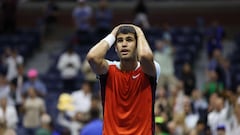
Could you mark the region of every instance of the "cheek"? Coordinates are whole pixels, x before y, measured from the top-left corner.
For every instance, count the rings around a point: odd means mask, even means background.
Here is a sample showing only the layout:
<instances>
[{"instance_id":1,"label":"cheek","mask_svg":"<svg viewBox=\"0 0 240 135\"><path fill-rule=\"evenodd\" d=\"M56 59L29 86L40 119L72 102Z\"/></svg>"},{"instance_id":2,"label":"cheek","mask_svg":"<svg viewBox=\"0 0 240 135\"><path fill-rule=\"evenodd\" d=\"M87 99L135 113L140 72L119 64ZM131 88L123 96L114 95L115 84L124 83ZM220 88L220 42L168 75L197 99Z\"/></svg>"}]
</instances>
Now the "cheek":
<instances>
[{"instance_id":1,"label":"cheek","mask_svg":"<svg viewBox=\"0 0 240 135\"><path fill-rule=\"evenodd\" d=\"M118 52L119 48L116 44L114 51L115 49L115 52Z\"/></svg>"},{"instance_id":2,"label":"cheek","mask_svg":"<svg viewBox=\"0 0 240 135\"><path fill-rule=\"evenodd\" d=\"M137 47L136 42L134 42L130 44L132 50L135 50Z\"/></svg>"}]
</instances>

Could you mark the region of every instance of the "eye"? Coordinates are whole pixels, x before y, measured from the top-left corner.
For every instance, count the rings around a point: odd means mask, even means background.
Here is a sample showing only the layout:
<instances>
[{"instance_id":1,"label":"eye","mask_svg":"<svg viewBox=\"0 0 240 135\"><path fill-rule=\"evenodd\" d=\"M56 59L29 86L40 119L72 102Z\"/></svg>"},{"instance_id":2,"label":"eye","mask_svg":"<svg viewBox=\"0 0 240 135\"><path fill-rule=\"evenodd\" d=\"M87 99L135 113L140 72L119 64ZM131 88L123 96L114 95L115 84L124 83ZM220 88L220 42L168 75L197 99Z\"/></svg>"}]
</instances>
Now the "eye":
<instances>
[{"instance_id":1,"label":"eye","mask_svg":"<svg viewBox=\"0 0 240 135\"><path fill-rule=\"evenodd\" d=\"M133 41L133 38L132 37L128 37L127 36L126 41L131 42Z\"/></svg>"},{"instance_id":2,"label":"eye","mask_svg":"<svg viewBox=\"0 0 240 135\"><path fill-rule=\"evenodd\" d=\"M117 41L118 43L123 42L123 39L122 38L118 38Z\"/></svg>"}]
</instances>

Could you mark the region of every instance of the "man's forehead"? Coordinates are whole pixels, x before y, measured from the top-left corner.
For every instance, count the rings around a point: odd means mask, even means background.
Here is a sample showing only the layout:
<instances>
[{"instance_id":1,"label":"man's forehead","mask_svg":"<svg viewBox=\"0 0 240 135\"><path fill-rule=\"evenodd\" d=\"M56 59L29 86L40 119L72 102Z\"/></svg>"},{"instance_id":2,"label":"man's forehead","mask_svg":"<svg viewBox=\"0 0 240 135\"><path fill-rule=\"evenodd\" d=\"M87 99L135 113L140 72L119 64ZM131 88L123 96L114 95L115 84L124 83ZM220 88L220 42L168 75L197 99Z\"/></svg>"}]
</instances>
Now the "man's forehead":
<instances>
[{"instance_id":1,"label":"man's forehead","mask_svg":"<svg viewBox=\"0 0 240 135\"><path fill-rule=\"evenodd\" d=\"M124 33L119 33L117 36L117 38L123 38L130 37L134 38L134 34L132 33L122 34Z\"/></svg>"}]
</instances>

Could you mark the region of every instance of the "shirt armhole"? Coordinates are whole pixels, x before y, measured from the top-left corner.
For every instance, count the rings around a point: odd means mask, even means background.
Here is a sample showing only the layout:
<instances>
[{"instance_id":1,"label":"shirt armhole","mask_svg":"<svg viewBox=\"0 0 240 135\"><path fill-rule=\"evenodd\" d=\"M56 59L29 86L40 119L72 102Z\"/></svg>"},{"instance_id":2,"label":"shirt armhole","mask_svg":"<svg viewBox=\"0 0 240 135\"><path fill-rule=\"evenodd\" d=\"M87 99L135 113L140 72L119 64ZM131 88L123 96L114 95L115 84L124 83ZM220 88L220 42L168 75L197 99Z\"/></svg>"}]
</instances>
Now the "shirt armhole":
<instances>
[{"instance_id":1,"label":"shirt armhole","mask_svg":"<svg viewBox=\"0 0 240 135\"><path fill-rule=\"evenodd\" d=\"M159 64L155 61L154 62L154 63L156 71L156 81L158 82L160 75L161 69Z\"/></svg>"}]
</instances>

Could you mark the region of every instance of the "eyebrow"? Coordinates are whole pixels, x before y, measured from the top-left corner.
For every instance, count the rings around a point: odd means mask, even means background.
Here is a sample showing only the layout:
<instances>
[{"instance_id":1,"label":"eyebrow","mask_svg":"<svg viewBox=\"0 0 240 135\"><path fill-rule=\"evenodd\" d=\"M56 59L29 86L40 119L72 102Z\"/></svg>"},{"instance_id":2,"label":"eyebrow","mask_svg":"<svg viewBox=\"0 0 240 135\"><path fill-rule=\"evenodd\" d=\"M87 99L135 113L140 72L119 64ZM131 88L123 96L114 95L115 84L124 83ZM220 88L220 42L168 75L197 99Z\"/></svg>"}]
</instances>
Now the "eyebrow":
<instances>
[{"instance_id":1,"label":"eyebrow","mask_svg":"<svg viewBox=\"0 0 240 135\"><path fill-rule=\"evenodd\" d=\"M122 37L118 37L117 40L122 40L123 38Z\"/></svg>"},{"instance_id":2,"label":"eyebrow","mask_svg":"<svg viewBox=\"0 0 240 135\"><path fill-rule=\"evenodd\" d=\"M119 37L116 39L125 39L123 38L128 39L133 39L133 37L129 36L125 37Z\"/></svg>"},{"instance_id":3,"label":"eyebrow","mask_svg":"<svg viewBox=\"0 0 240 135\"><path fill-rule=\"evenodd\" d=\"M133 39L133 37L129 36L127 36L126 39Z\"/></svg>"}]
</instances>

